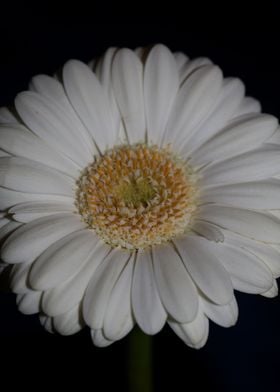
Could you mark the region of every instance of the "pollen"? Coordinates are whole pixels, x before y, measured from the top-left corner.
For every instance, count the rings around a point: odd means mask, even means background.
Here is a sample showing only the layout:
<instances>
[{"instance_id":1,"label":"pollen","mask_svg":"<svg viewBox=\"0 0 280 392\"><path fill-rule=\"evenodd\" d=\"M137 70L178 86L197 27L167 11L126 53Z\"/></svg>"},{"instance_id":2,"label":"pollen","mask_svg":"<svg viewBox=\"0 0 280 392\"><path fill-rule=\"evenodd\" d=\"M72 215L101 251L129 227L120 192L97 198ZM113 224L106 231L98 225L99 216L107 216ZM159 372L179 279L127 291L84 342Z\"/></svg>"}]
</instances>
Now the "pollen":
<instances>
[{"instance_id":1,"label":"pollen","mask_svg":"<svg viewBox=\"0 0 280 392\"><path fill-rule=\"evenodd\" d=\"M84 221L107 243L114 247L119 247L131 250L135 248L139 250L169 241L173 238L190 230L192 219L197 206L198 195L197 184L197 175L190 166L172 153L169 147L165 148L138 144L131 146L120 146L108 151L102 156L97 158L84 170L77 183L76 206Z\"/></svg>"}]
</instances>

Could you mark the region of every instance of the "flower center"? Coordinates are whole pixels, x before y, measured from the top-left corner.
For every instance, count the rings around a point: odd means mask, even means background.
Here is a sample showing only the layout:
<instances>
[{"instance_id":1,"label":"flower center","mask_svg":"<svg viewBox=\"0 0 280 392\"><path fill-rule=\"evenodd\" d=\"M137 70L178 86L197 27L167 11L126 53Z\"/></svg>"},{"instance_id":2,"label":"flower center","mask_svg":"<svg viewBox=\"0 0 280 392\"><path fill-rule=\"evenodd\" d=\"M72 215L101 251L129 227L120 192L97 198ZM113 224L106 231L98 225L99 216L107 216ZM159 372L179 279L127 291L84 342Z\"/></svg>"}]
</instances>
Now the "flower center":
<instances>
[{"instance_id":1,"label":"flower center","mask_svg":"<svg viewBox=\"0 0 280 392\"><path fill-rule=\"evenodd\" d=\"M168 148L149 147L141 144L130 146L120 146L106 152L102 157L98 158L85 169L78 181L76 204L81 215L90 228L94 229L103 240L112 246L130 249L141 249L165 242L189 230L193 214L197 207L197 197L196 176L192 169L185 162L174 156Z\"/></svg>"}]
</instances>

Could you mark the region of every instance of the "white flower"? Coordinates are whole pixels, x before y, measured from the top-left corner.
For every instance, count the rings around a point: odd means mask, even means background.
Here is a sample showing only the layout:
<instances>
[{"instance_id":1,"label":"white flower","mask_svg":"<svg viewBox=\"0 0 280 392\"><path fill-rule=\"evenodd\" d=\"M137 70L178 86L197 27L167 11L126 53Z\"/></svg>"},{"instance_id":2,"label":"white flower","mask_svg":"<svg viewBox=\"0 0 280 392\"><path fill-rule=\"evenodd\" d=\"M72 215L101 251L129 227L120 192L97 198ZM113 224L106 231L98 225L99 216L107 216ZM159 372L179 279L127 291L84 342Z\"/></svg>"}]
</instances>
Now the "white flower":
<instances>
[{"instance_id":1,"label":"white flower","mask_svg":"<svg viewBox=\"0 0 280 392\"><path fill-rule=\"evenodd\" d=\"M221 70L205 58L190 60L182 53L173 54L164 46L156 45L147 54L145 50L109 49L102 58L88 66L76 60L69 61L63 68L62 80L42 75L32 78L29 91L16 96L14 112L2 107L0 114L1 122L0 194L2 258L5 263L12 264L10 286L17 295L18 308L25 314L39 313L42 324L50 331L55 330L65 335L75 333L86 324L90 327L94 344L104 347L125 336L137 323L146 334L158 333L166 322L187 345L198 348L204 345L208 336L209 319L224 327L234 325L239 315L233 289L272 297L277 294L276 278L280 275L280 180L280 147L278 122L272 115L260 114L259 102L244 96L244 86L238 78L223 78Z\"/></svg>"}]
</instances>

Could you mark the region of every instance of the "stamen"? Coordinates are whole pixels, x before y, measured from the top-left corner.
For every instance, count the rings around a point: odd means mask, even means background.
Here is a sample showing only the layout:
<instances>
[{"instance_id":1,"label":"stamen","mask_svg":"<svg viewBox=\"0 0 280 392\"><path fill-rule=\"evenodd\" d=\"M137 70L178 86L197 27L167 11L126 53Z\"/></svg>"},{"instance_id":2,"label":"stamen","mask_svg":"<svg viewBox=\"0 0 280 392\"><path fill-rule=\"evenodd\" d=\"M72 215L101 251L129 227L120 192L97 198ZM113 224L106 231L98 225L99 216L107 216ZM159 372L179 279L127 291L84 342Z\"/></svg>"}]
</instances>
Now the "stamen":
<instances>
[{"instance_id":1,"label":"stamen","mask_svg":"<svg viewBox=\"0 0 280 392\"><path fill-rule=\"evenodd\" d=\"M130 249L142 249L171 240L172 238L189 230L193 214L197 207L197 198L196 175L188 165L173 155L168 148L160 149L155 146L151 147L140 145L117 147L106 152L102 157L97 159L85 169L78 181L76 204L78 209L84 220L104 241L112 246Z\"/></svg>"}]
</instances>

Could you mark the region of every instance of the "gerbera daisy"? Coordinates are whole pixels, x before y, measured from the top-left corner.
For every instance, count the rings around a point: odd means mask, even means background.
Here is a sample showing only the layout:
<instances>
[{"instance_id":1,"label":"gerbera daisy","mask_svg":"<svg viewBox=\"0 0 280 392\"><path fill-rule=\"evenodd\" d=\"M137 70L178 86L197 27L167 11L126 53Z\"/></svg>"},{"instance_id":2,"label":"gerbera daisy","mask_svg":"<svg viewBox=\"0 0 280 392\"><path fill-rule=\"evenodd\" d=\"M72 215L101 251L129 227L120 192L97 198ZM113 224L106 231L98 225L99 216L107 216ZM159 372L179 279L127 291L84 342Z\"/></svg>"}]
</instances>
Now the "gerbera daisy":
<instances>
[{"instance_id":1,"label":"gerbera daisy","mask_svg":"<svg viewBox=\"0 0 280 392\"><path fill-rule=\"evenodd\" d=\"M244 96L244 84L237 78L223 78L222 71L207 58L189 59L182 53L171 53L164 45L156 45L150 51L109 48L104 56L88 65L76 60L67 61L61 76L52 77L40 75L33 78L28 91L19 94L15 100L15 109L2 108L0 112L1 125L0 192L2 258L5 265L12 264L10 284L17 297L18 308L25 314L39 313L42 324L49 330L69 335L89 325L95 346L106 346L123 337L137 324L147 335L159 332L166 322L185 343L196 348L203 346L208 338L209 319L222 326L229 327L236 322L239 313L233 290L273 297L278 293L276 279L280 274L280 180L280 141L277 118L260 112L260 105L256 100Z\"/></svg>"}]
</instances>

